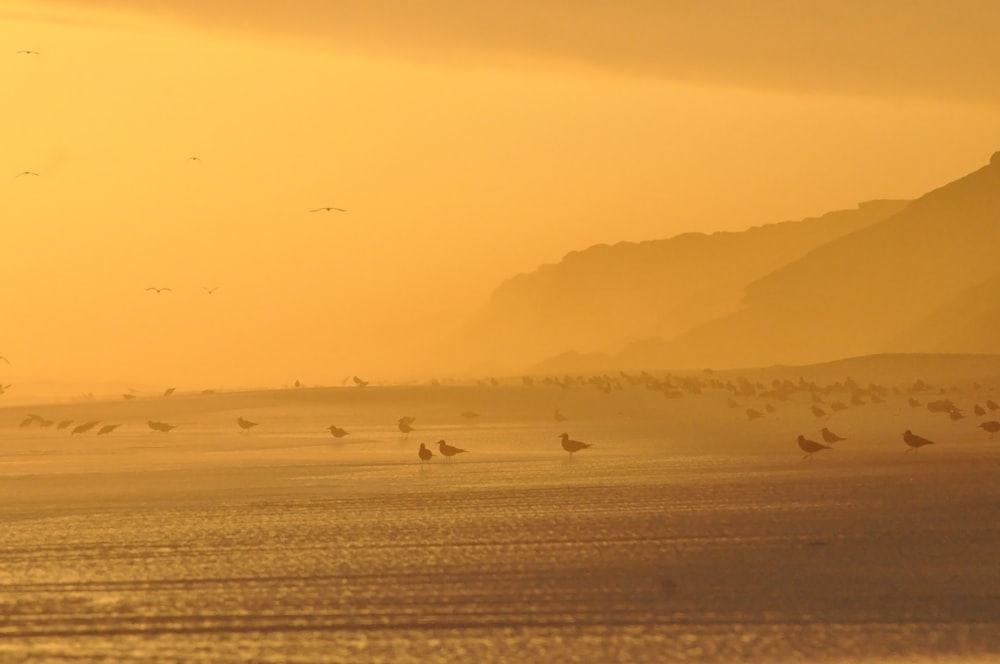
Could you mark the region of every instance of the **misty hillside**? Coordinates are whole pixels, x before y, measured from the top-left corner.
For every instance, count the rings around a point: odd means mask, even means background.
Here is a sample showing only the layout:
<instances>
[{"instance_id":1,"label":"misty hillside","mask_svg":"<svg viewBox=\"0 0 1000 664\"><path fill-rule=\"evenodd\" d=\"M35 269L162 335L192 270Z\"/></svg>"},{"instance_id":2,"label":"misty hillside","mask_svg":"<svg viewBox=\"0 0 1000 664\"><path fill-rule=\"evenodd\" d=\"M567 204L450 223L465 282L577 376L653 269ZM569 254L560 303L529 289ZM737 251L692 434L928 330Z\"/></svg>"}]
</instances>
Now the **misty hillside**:
<instances>
[{"instance_id":1,"label":"misty hillside","mask_svg":"<svg viewBox=\"0 0 1000 664\"><path fill-rule=\"evenodd\" d=\"M1000 244L1000 152L989 165L921 197L896 214L819 246L748 285L744 309L692 328L670 340L631 346L615 359L626 366L758 366L776 363L809 363L892 350L914 352L1000 352L996 289L1000 275L997 248Z\"/></svg>"},{"instance_id":2,"label":"misty hillside","mask_svg":"<svg viewBox=\"0 0 1000 664\"><path fill-rule=\"evenodd\" d=\"M1000 272L980 284L963 291L941 308L911 326L888 344L889 351L906 352L916 349L925 349L932 352L946 352L953 348L961 348L967 352L986 353L997 352L1000 334Z\"/></svg>"},{"instance_id":3,"label":"misty hillside","mask_svg":"<svg viewBox=\"0 0 1000 664\"><path fill-rule=\"evenodd\" d=\"M737 311L749 283L827 243L882 221L908 206L906 201L884 201L865 202L858 209L833 212L821 217L756 227L742 232L690 233L663 240L596 246L566 255L558 264L541 266L537 271L516 276L499 286L486 306L458 338L454 351L472 363L487 364L491 370L518 370L531 363L565 351L613 351L639 339L654 337L671 338L693 327Z\"/></svg>"}]
</instances>

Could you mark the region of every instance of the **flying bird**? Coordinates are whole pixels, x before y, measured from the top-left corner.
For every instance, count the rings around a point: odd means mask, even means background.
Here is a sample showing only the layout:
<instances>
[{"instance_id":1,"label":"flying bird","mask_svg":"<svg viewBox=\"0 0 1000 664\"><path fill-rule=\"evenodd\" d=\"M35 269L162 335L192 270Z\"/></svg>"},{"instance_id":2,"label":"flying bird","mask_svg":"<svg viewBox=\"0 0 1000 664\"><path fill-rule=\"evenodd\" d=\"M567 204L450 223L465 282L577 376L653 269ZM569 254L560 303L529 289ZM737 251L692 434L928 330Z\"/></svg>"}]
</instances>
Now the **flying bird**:
<instances>
[{"instance_id":1,"label":"flying bird","mask_svg":"<svg viewBox=\"0 0 1000 664\"><path fill-rule=\"evenodd\" d=\"M310 212L316 212L323 211L327 212L336 211L345 212L348 210L337 207L328 206L326 207L322 207L310 210Z\"/></svg>"},{"instance_id":2,"label":"flying bird","mask_svg":"<svg viewBox=\"0 0 1000 664\"><path fill-rule=\"evenodd\" d=\"M172 395L175 391L176 387L170 387L165 390L163 394L164 397L168 397Z\"/></svg>"},{"instance_id":3,"label":"flying bird","mask_svg":"<svg viewBox=\"0 0 1000 664\"><path fill-rule=\"evenodd\" d=\"M449 459L458 454L467 452L466 450L449 445L443 439L438 441L439 452L445 457Z\"/></svg>"},{"instance_id":4,"label":"flying bird","mask_svg":"<svg viewBox=\"0 0 1000 664\"><path fill-rule=\"evenodd\" d=\"M846 438L842 437L831 431L827 427L823 427L821 431L822 436L825 442L831 445L841 441L846 440Z\"/></svg>"},{"instance_id":5,"label":"flying bird","mask_svg":"<svg viewBox=\"0 0 1000 664\"><path fill-rule=\"evenodd\" d=\"M166 433L177 427L173 425L163 422L149 420L147 423L152 430L161 432Z\"/></svg>"},{"instance_id":6,"label":"flying bird","mask_svg":"<svg viewBox=\"0 0 1000 664\"><path fill-rule=\"evenodd\" d=\"M165 291L171 293L172 289L168 287L148 287L144 290L149 291L153 291L158 294Z\"/></svg>"},{"instance_id":7,"label":"flying bird","mask_svg":"<svg viewBox=\"0 0 1000 664\"><path fill-rule=\"evenodd\" d=\"M0 356L0 360L3 360L6 364L10 365L11 364L9 360L9 359L4 356Z\"/></svg>"},{"instance_id":8,"label":"flying bird","mask_svg":"<svg viewBox=\"0 0 1000 664\"><path fill-rule=\"evenodd\" d=\"M571 439L567 433L563 433L560 435L562 448L570 453L571 458L575 452L591 447L593 445Z\"/></svg>"},{"instance_id":9,"label":"flying bird","mask_svg":"<svg viewBox=\"0 0 1000 664\"><path fill-rule=\"evenodd\" d=\"M17 54L34 55L40 55L40 52L32 50L25 49L23 50L16 51Z\"/></svg>"},{"instance_id":10,"label":"flying bird","mask_svg":"<svg viewBox=\"0 0 1000 664\"><path fill-rule=\"evenodd\" d=\"M218 287L214 287L210 288L206 287L202 287L205 292L209 295L212 295L217 289L218 291Z\"/></svg>"},{"instance_id":11,"label":"flying bird","mask_svg":"<svg viewBox=\"0 0 1000 664\"><path fill-rule=\"evenodd\" d=\"M335 438L341 438L350 434L346 430L335 425L331 425L327 428Z\"/></svg>"},{"instance_id":12,"label":"flying bird","mask_svg":"<svg viewBox=\"0 0 1000 664\"><path fill-rule=\"evenodd\" d=\"M903 435L903 440L911 449L906 450L906 452L912 451L917 452L919 448L928 445L935 444L931 441L918 435L913 434L910 430L906 430Z\"/></svg>"},{"instance_id":13,"label":"flying bird","mask_svg":"<svg viewBox=\"0 0 1000 664\"><path fill-rule=\"evenodd\" d=\"M355 374L352 378L355 385L359 388L363 388L368 386L369 382L358 377Z\"/></svg>"},{"instance_id":14,"label":"flying bird","mask_svg":"<svg viewBox=\"0 0 1000 664\"><path fill-rule=\"evenodd\" d=\"M259 424L248 420L247 420L242 417L238 417L236 421L238 425L243 431L247 431L252 428Z\"/></svg>"},{"instance_id":15,"label":"flying bird","mask_svg":"<svg viewBox=\"0 0 1000 664\"><path fill-rule=\"evenodd\" d=\"M200 162L201 158L197 156L192 156L187 158L188 161L196 162Z\"/></svg>"},{"instance_id":16,"label":"flying bird","mask_svg":"<svg viewBox=\"0 0 1000 664\"><path fill-rule=\"evenodd\" d=\"M27 175L30 176L39 176L39 173L32 171L23 171L14 176L16 178Z\"/></svg>"},{"instance_id":17,"label":"flying bird","mask_svg":"<svg viewBox=\"0 0 1000 664\"><path fill-rule=\"evenodd\" d=\"M421 443L418 453L421 462L428 462L429 464L430 459L434 456L431 450L427 448L424 443Z\"/></svg>"},{"instance_id":18,"label":"flying bird","mask_svg":"<svg viewBox=\"0 0 1000 664\"><path fill-rule=\"evenodd\" d=\"M121 425L119 424L110 424L102 426L98 431L96 435L104 435L109 434Z\"/></svg>"},{"instance_id":19,"label":"flying bird","mask_svg":"<svg viewBox=\"0 0 1000 664\"><path fill-rule=\"evenodd\" d=\"M811 458L812 454L827 449L832 449L831 447L806 438L800 434L797 439L800 449L806 453L803 459Z\"/></svg>"}]
</instances>

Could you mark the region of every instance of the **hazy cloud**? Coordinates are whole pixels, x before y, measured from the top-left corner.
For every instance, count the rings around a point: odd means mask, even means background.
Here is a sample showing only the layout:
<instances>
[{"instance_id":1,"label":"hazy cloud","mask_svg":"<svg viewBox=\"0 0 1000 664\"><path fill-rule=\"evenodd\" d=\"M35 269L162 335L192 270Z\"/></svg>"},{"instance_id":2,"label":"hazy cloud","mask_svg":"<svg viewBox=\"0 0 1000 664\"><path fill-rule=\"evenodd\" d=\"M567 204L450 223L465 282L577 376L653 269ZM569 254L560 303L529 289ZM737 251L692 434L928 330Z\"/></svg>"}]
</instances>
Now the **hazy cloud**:
<instances>
[{"instance_id":1,"label":"hazy cloud","mask_svg":"<svg viewBox=\"0 0 1000 664\"><path fill-rule=\"evenodd\" d=\"M568 62L675 80L813 93L909 96L1000 103L1000 86L996 86L995 64L1000 61L1000 42L994 33L1000 22L1000 4L992 0L859 0L671 0L507 0L482 3L465 0L103 0L42 0L41 4L109 9L159 15L214 29L251 31L304 39L337 50L459 63L473 59Z\"/></svg>"}]
</instances>

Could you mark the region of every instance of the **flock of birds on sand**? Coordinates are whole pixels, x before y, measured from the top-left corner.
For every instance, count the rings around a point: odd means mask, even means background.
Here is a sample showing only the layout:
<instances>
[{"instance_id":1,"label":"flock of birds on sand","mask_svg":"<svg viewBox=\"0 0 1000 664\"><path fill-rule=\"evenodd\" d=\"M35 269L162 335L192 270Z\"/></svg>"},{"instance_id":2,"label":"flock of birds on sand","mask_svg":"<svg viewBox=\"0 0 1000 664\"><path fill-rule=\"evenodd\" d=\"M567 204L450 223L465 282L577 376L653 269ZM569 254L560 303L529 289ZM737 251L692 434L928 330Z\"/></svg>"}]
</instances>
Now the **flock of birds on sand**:
<instances>
[{"instance_id":1,"label":"flock of birds on sand","mask_svg":"<svg viewBox=\"0 0 1000 664\"><path fill-rule=\"evenodd\" d=\"M831 414L866 404L881 404L895 396L899 407L905 402L909 407L941 414L957 424L966 418L966 411L945 395L945 389L934 390L920 379L907 390L871 384L865 388L851 380L823 385L801 379L797 382L775 379L768 385L741 377L724 381L715 377L669 375L659 379L646 371L636 374L620 372L618 376L521 377L523 387L539 385L564 389L592 387L606 394L629 387L637 387L663 394L667 399L691 398L711 389L728 393L727 406L732 409L743 408L748 400L764 403L758 407L748 407L745 411L747 420L756 421L778 412L779 407L802 409L803 394L809 401L808 416L800 412L799 417L813 417L825 421ZM77 435L96 430L97 435L110 435L121 423L106 423L90 420L78 424L70 420L54 421L31 412L21 423L21 427L53 427ZM821 440L813 440L800 433L795 440L806 460L848 439L824 425L819 431ZM915 452L936 442L907 429L902 434L905 452ZM593 446L562 433L559 437L562 449L572 456ZM1000 417L1000 404L987 397L982 404L975 402L972 412L981 419L993 413ZM437 454L447 460L469 451L450 444L443 439L436 442ZM396 426L405 441L415 430L416 417L406 415L397 419ZM992 438L1000 431L1000 420L987 418L976 425ZM168 433L178 425L149 419L146 426L152 431ZM429 463L435 454L427 443L420 443L417 455L421 464ZM260 424L240 416L236 420L237 429L243 433L249 432ZM326 429L334 439L341 439L351 434L348 430L332 423ZM357 390L369 387L369 382L355 375L350 379ZM561 423L569 418L555 406L551 420ZM460 413L462 418L471 421L479 417L479 413L467 410ZM501 384L494 378L478 381L478 385L497 387ZM175 387L163 391L164 398L174 395ZM935 397L923 402L918 397L929 393ZM128 401L137 396L131 392L121 395ZM214 394L215 390L203 390L201 394Z\"/></svg>"}]
</instances>

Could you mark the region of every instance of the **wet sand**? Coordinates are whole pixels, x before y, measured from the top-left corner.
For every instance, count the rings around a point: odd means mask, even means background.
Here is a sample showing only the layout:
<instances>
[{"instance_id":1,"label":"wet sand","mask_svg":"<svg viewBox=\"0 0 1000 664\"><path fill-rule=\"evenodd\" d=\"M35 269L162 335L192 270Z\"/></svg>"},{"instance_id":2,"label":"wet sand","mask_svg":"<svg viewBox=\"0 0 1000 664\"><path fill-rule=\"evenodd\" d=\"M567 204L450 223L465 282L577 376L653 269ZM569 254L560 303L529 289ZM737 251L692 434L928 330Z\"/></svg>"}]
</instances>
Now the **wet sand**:
<instances>
[{"instance_id":1,"label":"wet sand","mask_svg":"<svg viewBox=\"0 0 1000 664\"><path fill-rule=\"evenodd\" d=\"M444 399L431 388L374 391L230 395L137 403L53 404L44 408L52 416L125 421L118 433L98 437L16 427L25 408L0 410L0 660L209 662L508 661L656 662L669 661L1000 661L1000 441L897 403L861 408L826 423L849 439L804 461L793 436L817 429L803 403L783 405L780 416L750 424L715 395L676 401L634 393L603 397L580 391L451 391ZM415 448L442 437L471 452L420 466ZM906 452L898 433L904 423L939 441L916 454ZM142 429L153 410L182 422L168 435ZM595 445L569 459L556 437L564 430ZM414 414L418 431L403 438L391 425L401 414ZM262 423L250 436L235 432L236 412ZM340 442L321 429L334 421L352 433ZM476 423L462 422L460 403L485 413ZM574 419L550 422L553 402Z\"/></svg>"}]
</instances>

